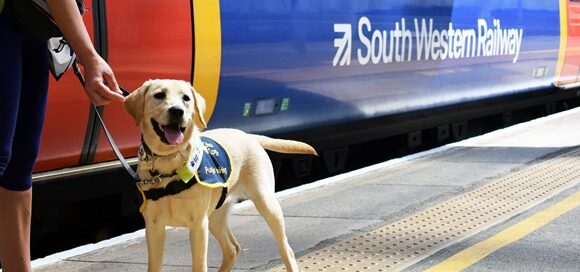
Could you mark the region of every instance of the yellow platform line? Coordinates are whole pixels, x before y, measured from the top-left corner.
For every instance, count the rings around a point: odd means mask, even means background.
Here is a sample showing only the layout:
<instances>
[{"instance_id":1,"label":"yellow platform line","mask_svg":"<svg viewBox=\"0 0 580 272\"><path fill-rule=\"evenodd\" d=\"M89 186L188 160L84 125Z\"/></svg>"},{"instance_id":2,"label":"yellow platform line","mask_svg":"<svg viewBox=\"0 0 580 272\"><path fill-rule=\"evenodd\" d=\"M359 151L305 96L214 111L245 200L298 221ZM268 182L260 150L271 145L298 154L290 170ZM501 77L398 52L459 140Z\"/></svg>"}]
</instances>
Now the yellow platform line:
<instances>
[{"instance_id":1,"label":"yellow platform line","mask_svg":"<svg viewBox=\"0 0 580 272\"><path fill-rule=\"evenodd\" d=\"M580 191L560 202L514 225L486 240L476 244L458 253L446 260L426 270L426 271L431 272L445 271L444 272L460 271L472 265L481 260L490 254L522 238L554 220L572 210L580 205Z\"/></svg>"}]
</instances>

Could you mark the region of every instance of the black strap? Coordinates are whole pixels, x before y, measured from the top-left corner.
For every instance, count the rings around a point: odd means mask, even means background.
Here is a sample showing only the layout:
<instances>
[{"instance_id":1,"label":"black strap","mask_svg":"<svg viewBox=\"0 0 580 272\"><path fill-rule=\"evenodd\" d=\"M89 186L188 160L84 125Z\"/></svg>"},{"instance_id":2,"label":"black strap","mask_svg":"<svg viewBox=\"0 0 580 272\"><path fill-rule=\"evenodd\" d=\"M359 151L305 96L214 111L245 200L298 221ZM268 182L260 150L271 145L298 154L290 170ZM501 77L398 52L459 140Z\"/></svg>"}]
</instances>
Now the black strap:
<instances>
[{"instance_id":1,"label":"black strap","mask_svg":"<svg viewBox=\"0 0 580 272\"><path fill-rule=\"evenodd\" d=\"M179 179L171 182L164 188L160 188L150 189L144 192L146 198L154 201L166 196L173 195L177 194L191 187L197 183L195 182L190 182L186 183Z\"/></svg>"},{"instance_id":2,"label":"black strap","mask_svg":"<svg viewBox=\"0 0 580 272\"><path fill-rule=\"evenodd\" d=\"M104 121L96 106L92 104L93 109L97 116L102 128L105 133L106 137L110 144L115 154L127 172L131 177L135 181L139 181L138 177L135 171L131 168L129 164L121 153L113 139L109 131L106 126ZM85 81L81 73L76 60L73 63L73 68L75 74L83 86L85 86ZM120 88L124 96L130 95L127 91L121 87Z\"/></svg>"},{"instance_id":3,"label":"black strap","mask_svg":"<svg viewBox=\"0 0 580 272\"><path fill-rule=\"evenodd\" d=\"M191 182L185 183L180 179L170 182L165 188L159 188L151 189L144 191L145 199L149 199L154 201L166 196L175 195L180 193L183 191L188 189L198 182ZM228 190L227 187L223 187L221 196L215 208L218 209L222 206L226 199Z\"/></svg>"},{"instance_id":4,"label":"black strap","mask_svg":"<svg viewBox=\"0 0 580 272\"><path fill-rule=\"evenodd\" d=\"M215 209L219 209L223 204L224 203L227 196L227 191L228 193L227 187L223 187L222 193L220 198L215 208Z\"/></svg>"}]
</instances>

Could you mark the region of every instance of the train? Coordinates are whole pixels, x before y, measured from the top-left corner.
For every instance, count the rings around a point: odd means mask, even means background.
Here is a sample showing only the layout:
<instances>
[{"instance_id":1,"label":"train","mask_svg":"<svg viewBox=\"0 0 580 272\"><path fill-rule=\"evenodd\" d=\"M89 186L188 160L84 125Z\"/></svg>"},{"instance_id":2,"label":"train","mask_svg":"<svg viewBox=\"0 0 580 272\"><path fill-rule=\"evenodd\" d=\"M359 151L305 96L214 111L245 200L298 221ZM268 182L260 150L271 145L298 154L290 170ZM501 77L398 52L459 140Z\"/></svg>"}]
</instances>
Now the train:
<instances>
[{"instance_id":1,"label":"train","mask_svg":"<svg viewBox=\"0 0 580 272\"><path fill-rule=\"evenodd\" d=\"M577 105L580 85L580 2L576 0L511 1L443 0L327 0L323 1L289 0L274 1L160 0L122 1L86 0L84 20L97 50L112 67L121 86L128 90L136 90L147 79L169 78L189 81L206 98L208 129L226 127L237 128L247 132L306 141L316 147L322 155L318 163L306 158L292 159L291 171L280 170L284 163L275 162L278 171L299 177L338 173L348 168L348 162L368 153L386 153L378 146L383 139L402 135L403 140L396 143L410 149L431 142L444 142L464 138L474 120L498 115L502 124L514 123L519 109L533 108L547 114ZM36 233L47 233L58 228L55 222L65 206L73 213L82 206L74 203L96 199L108 199L97 206L118 209L122 215L136 212L131 184L123 181L120 165L101 131L89 101L72 72L68 72L58 82L51 78L46 118L40 151L34 172ZM119 102L99 108L118 146L126 157L135 158L140 142L140 132ZM121 195L111 202L112 195Z\"/></svg>"}]
</instances>

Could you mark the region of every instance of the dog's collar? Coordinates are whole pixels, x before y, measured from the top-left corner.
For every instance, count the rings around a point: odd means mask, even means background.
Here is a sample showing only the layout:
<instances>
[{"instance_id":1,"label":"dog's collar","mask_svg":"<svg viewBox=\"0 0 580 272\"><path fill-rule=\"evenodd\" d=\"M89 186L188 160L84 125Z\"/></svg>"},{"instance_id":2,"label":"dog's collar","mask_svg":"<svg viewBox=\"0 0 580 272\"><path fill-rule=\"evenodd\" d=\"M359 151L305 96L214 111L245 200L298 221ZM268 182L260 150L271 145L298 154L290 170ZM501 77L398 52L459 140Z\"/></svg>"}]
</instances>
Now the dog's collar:
<instances>
[{"instance_id":1,"label":"dog's collar","mask_svg":"<svg viewBox=\"0 0 580 272\"><path fill-rule=\"evenodd\" d=\"M152 161L157 157L163 157L160 155L158 155L153 152L148 146L145 142L143 138L141 140L141 144L140 148L138 152L139 159L142 161Z\"/></svg>"},{"instance_id":2,"label":"dog's collar","mask_svg":"<svg viewBox=\"0 0 580 272\"><path fill-rule=\"evenodd\" d=\"M139 160L142 166L149 172L151 179L142 179L137 182L141 184L153 184L161 182L165 178L175 179L175 178L179 177L179 179L185 183L188 183L194 176L201 163L202 157L203 157L204 147L200 139L199 143L194 144L194 150L192 158L181 166L169 174L163 174L154 168L153 163L156 157L163 157L152 152L145 142L142 140L141 146L138 152Z\"/></svg>"},{"instance_id":3,"label":"dog's collar","mask_svg":"<svg viewBox=\"0 0 580 272\"><path fill-rule=\"evenodd\" d=\"M158 171L153 167L153 163L155 159L158 155L152 152L149 148L144 141L142 141L138 154L140 166L144 168L143 169L148 171L151 177L150 179L140 179L137 183L144 184L153 184L161 182L163 178L172 178L178 174L175 171L169 174L163 174Z\"/></svg>"}]
</instances>

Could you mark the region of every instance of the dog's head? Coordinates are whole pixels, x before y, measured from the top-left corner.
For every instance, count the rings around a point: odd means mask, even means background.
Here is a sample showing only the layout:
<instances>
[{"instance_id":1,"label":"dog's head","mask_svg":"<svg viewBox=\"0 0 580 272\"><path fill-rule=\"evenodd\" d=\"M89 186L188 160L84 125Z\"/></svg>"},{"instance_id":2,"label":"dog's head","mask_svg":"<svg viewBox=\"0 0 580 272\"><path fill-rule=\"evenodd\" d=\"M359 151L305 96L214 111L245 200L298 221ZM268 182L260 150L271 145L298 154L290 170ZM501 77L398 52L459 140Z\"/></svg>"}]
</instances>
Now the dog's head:
<instances>
[{"instance_id":1,"label":"dog's head","mask_svg":"<svg viewBox=\"0 0 580 272\"><path fill-rule=\"evenodd\" d=\"M206 122L203 117L205 109L205 100L195 90L190 83L179 80L149 80L125 99L124 106L131 116L132 115L136 122L141 128L144 140L151 150L160 155L172 153L176 151L184 149L187 144L196 131L202 131L206 126Z\"/></svg>"}]
</instances>

